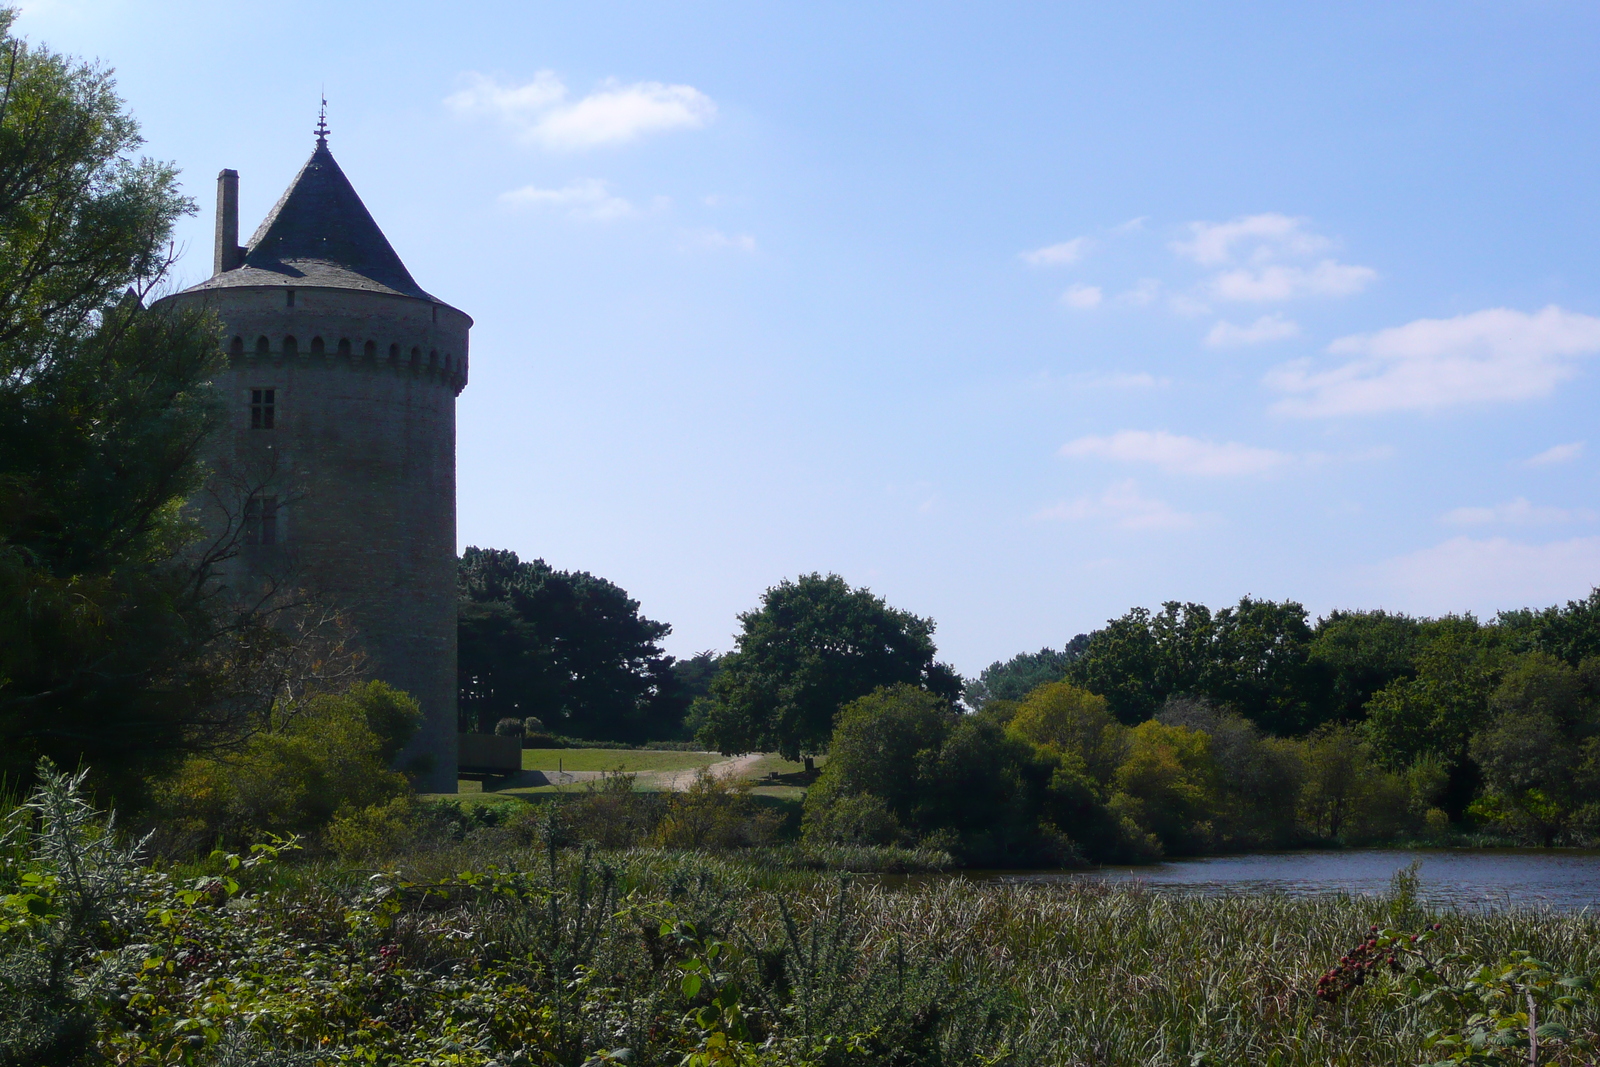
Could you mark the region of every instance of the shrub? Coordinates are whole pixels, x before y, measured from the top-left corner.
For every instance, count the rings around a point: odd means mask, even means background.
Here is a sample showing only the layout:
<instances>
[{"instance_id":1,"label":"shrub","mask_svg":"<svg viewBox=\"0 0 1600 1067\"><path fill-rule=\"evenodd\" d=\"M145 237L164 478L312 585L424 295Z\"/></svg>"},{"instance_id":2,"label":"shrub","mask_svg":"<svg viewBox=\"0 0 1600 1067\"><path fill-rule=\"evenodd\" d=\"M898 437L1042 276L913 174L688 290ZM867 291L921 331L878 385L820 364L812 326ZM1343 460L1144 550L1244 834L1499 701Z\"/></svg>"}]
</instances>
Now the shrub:
<instances>
[{"instance_id":1,"label":"shrub","mask_svg":"<svg viewBox=\"0 0 1600 1067\"><path fill-rule=\"evenodd\" d=\"M654 845L667 848L716 850L771 843L782 821L774 813L756 810L750 797L748 783L728 781L701 767L688 790L665 795L665 810L652 838Z\"/></svg>"},{"instance_id":2,"label":"shrub","mask_svg":"<svg viewBox=\"0 0 1600 1067\"><path fill-rule=\"evenodd\" d=\"M167 822L168 848L209 844L219 835L231 842L262 834L318 834L329 826L336 813L386 805L411 793L405 776L389 768L390 759L399 752L422 718L419 707L409 696L381 682L369 682L339 694L314 697L302 712L278 729L258 734L236 752L213 757L192 757L156 790Z\"/></svg>"},{"instance_id":3,"label":"shrub","mask_svg":"<svg viewBox=\"0 0 1600 1067\"><path fill-rule=\"evenodd\" d=\"M497 722L494 731L495 736L510 737L522 737L526 733L523 720L512 717L504 717Z\"/></svg>"},{"instance_id":4,"label":"shrub","mask_svg":"<svg viewBox=\"0 0 1600 1067\"><path fill-rule=\"evenodd\" d=\"M325 832L326 843L338 857L349 860L370 860L400 853L418 835L420 824L414 798L409 795L398 795L385 802L372 804L359 808L345 805L335 813Z\"/></svg>"}]
</instances>

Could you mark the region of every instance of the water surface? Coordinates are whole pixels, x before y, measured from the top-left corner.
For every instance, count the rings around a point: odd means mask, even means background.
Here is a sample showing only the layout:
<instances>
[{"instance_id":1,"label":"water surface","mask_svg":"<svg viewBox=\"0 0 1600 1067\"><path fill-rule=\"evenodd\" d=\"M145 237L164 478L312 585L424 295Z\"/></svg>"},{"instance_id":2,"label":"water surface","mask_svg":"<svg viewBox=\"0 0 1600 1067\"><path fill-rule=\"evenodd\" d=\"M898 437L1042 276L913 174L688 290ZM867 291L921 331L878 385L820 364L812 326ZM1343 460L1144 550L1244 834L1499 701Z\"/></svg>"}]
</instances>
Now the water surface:
<instances>
[{"instance_id":1,"label":"water surface","mask_svg":"<svg viewBox=\"0 0 1600 1067\"><path fill-rule=\"evenodd\" d=\"M1294 895L1341 893L1376 894L1388 892L1394 872L1415 860L1421 860L1419 898L1428 905L1462 907L1548 906L1568 911L1600 906L1600 852L1573 850L1383 850L1379 849L1255 854L1182 860L1143 866L1111 866L1092 871L1025 872L993 872L986 876L1009 882L1034 883L1073 879L1144 883L1156 890L1207 893L1277 892Z\"/></svg>"}]
</instances>

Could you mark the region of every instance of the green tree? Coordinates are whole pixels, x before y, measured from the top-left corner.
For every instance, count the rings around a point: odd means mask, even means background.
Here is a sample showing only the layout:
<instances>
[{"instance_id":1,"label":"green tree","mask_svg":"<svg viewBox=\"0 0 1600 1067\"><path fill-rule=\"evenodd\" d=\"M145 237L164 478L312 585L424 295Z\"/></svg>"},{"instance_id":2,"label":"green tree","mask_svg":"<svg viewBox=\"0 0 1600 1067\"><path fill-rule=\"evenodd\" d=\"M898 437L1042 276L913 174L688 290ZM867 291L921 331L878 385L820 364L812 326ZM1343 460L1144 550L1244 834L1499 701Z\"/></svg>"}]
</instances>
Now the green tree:
<instances>
[{"instance_id":1,"label":"green tree","mask_svg":"<svg viewBox=\"0 0 1600 1067\"><path fill-rule=\"evenodd\" d=\"M1245 597L1236 606L1213 613L1204 604L1165 602L1158 614L1139 607L1090 635L1084 653L1068 666L1068 681L1106 697L1112 712L1120 721L1131 725L1151 718L1167 698L1177 695L1203 696L1232 706L1270 733L1295 733L1313 726L1319 717L1308 664L1311 635L1303 606L1291 601L1278 603Z\"/></svg>"},{"instance_id":2,"label":"green tree","mask_svg":"<svg viewBox=\"0 0 1600 1067\"><path fill-rule=\"evenodd\" d=\"M1546 847L1552 845L1582 807L1600 800L1587 764L1600 728L1595 705L1578 671L1548 653L1535 652L1519 657L1490 696L1488 721L1470 738L1469 753L1480 769L1488 795L1472 810L1494 817Z\"/></svg>"},{"instance_id":3,"label":"green tree","mask_svg":"<svg viewBox=\"0 0 1600 1067\"><path fill-rule=\"evenodd\" d=\"M538 717L548 729L565 735L597 740L642 741L668 739L678 734L687 703L673 671L674 662L658 645L671 626L643 617L636 602L615 584L584 572L557 571L541 560L522 562L514 552L468 547L460 561L459 575L458 669L462 728L489 734L501 718Z\"/></svg>"},{"instance_id":4,"label":"green tree","mask_svg":"<svg viewBox=\"0 0 1600 1067\"><path fill-rule=\"evenodd\" d=\"M1351 843L1389 838L1406 827L1413 814L1409 793L1402 778L1384 767L1364 733L1353 724L1329 722L1298 744L1305 769L1300 811L1309 831L1319 837L1338 839Z\"/></svg>"},{"instance_id":5,"label":"green tree","mask_svg":"<svg viewBox=\"0 0 1600 1067\"><path fill-rule=\"evenodd\" d=\"M1575 668L1585 659L1600 658L1600 588L1596 588L1584 600L1568 602L1564 607L1554 606L1537 611L1526 609L1501 613L1496 619L1497 626L1505 631L1513 646L1521 650L1539 650L1561 659Z\"/></svg>"},{"instance_id":6,"label":"green tree","mask_svg":"<svg viewBox=\"0 0 1600 1067\"><path fill-rule=\"evenodd\" d=\"M1125 754L1127 730L1108 714L1106 699L1062 681L1035 688L1021 701L1006 727L1009 732L1033 745L1049 749L1060 755L1066 765L1080 770L1101 787L1108 786Z\"/></svg>"},{"instance_id":7,"label":"green tree","mask_svg":"<svg viewBox=\"0 0 1600 1067\"><path fill-rule=\"evenodd\" d=\"M840 707L880 687L907 684L921 687L952 704L961 693L962 680L951 668L935 661L934 621L892 608L865 588L852 589L840 576L812 574L768 588L758 609L739 615L742 631L711 688L713 701L698 735L703 742L727 754L774 749L790 759L805 759L809 770L814 755L826 751Z\"/></svg>"},{"instance_id":8,"label":"green tree","mask_svg":"<svg viewBox=\"0 0 1600 1067\"><path fill-rule=\"evenodd\" d=\"M903 684L879 689L846 705L840 714L825 767L805 800L804 832L810 840L883 843L909 839L949 849L968 863L1008 864L1057 863L1074 852L1067 835L1096 855L1105 855L1108 821L1092 786L1070 772L1060 776L1060 761L1004 729L986 715L955 715L946 699L914 685Z\"/></svg>"},{"instance_id":9,"label":"green tree","mask_svg":"<svg viewBox=\"0 0 1600 1067\"><path fill-rule=\"evenodd\" d=\"M174 168L138 157L139 129L115 94L110 72L26 44L10 35L12 13L0 13L0 403L0 774L15 787L29 782L41 754L64 766L91 765L97 784L136 804L145 780L172 765L188 749L215 741L218 679L211 659L219 625L204 591L208 559L181 556L196 537L181 508L203 477L201 450L218 412L207 384L220 355L211 326L195 317L146 311L141 300L166 274L172 225L193 206L178 193Z\"/></svg>"},{"instance_id":10,"label":"green tree","mask_svg":"<svg viewBox=\"0 0 1600 1067\"><path fill-rule=\"evenodd\" d=\"M1318 683L1327 687L1329 712L1333 718L1354 721L1364 717L1366 703L1386 685L1415 676L1414 662L1422 635L1422 624L1407 615L1377 611L1335 611L1318 621L1309 649L1310 664L1323 676Z\"/></svg>"},{"instance_id":11,"label":"green tree","mask_svg":"<svg viewBox=\"0 0 1600 1067\"><path fill-rule=\"evenodd\" d=\"M1089 636L1081 633L1060 650L1044 648L1035 653L1020 653L1005 661L996 661L982 671L977 679L967 683L963 699L971 708L981 709L994 700L1019 701L1039 686L1062 680L1069 666L1087 648Z\"/></svg>"},{"instance_id":12,"label":"green tree","mask_svg":"<svg viewBox=\"0 0 1600 1067\"><path fill-rule=\"evenodd\" d=\"M1441 805L1453 816L1459 817L1479 787L1478 773L1467 752L1470 738L1488 716L1488 700L1503 674L1508 658L1494 629L1482 627L1472 618L1451 617L1426 623L1415 663L1415 678L1396 680L1377 692L1368 703L1364 728L1381 763L1393 770L1405 770L1426 754L1436 756L1449 768L1450 782Z\"/></svg>"}]
</instances>

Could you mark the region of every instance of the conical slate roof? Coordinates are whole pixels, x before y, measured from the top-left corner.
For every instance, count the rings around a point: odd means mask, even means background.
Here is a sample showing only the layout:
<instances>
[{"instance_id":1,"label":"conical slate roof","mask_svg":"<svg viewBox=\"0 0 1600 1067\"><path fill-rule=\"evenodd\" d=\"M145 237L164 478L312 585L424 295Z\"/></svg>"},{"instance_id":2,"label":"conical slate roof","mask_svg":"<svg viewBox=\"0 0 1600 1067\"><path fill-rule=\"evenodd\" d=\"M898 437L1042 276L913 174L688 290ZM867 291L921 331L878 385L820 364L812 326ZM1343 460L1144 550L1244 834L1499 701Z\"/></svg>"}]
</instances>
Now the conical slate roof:
<instances>
[{"instance_id":1,"label":"conical slate roof","mask_svg":"<svg viewBox=\"0 0 1600 1067\"><path fill-rule=\"evenodd\" d=\"M316 149L258 228L247 246L242 266L215 275L191 289L263 285L350 288L436 300L417 285L320 137Z\"/></svg>"}]
</instances>

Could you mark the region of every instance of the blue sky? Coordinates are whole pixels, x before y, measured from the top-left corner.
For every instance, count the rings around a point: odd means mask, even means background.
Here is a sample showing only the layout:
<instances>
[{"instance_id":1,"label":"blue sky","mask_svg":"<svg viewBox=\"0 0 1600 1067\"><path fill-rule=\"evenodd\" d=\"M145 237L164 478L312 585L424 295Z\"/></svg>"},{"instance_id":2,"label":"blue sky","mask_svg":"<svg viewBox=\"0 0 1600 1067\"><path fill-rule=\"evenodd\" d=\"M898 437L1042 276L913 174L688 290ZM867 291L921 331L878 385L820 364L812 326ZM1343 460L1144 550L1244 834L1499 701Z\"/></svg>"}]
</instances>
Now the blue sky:
<instances>
[{"instance_id":1,"label":"blue sky","mask_svg":"<svg viewBox=\"0 0 1600 1067\"><path fill-rule=\"evenodd\" d=\"M215 172L240 170L243 229L251 230L310 152L318 95L326 87L333 151L421 285L474 316L471 383L459 401L459 539L611 577L673 628L671 652L730 648L737 615L782 577L831 570L937 622L941 654L970 676L994 659L1064 641L1137 604L1292 597L1318 615L1338 606L1487 613L1581 596L1600 581L1600 387L1600 9L1581 3L1182 4L531 3L24 3L20 33L110 65L156 156L178 162L201 213L183 227L185 285L207 274Z\"/></svg>"}]
</instances>

